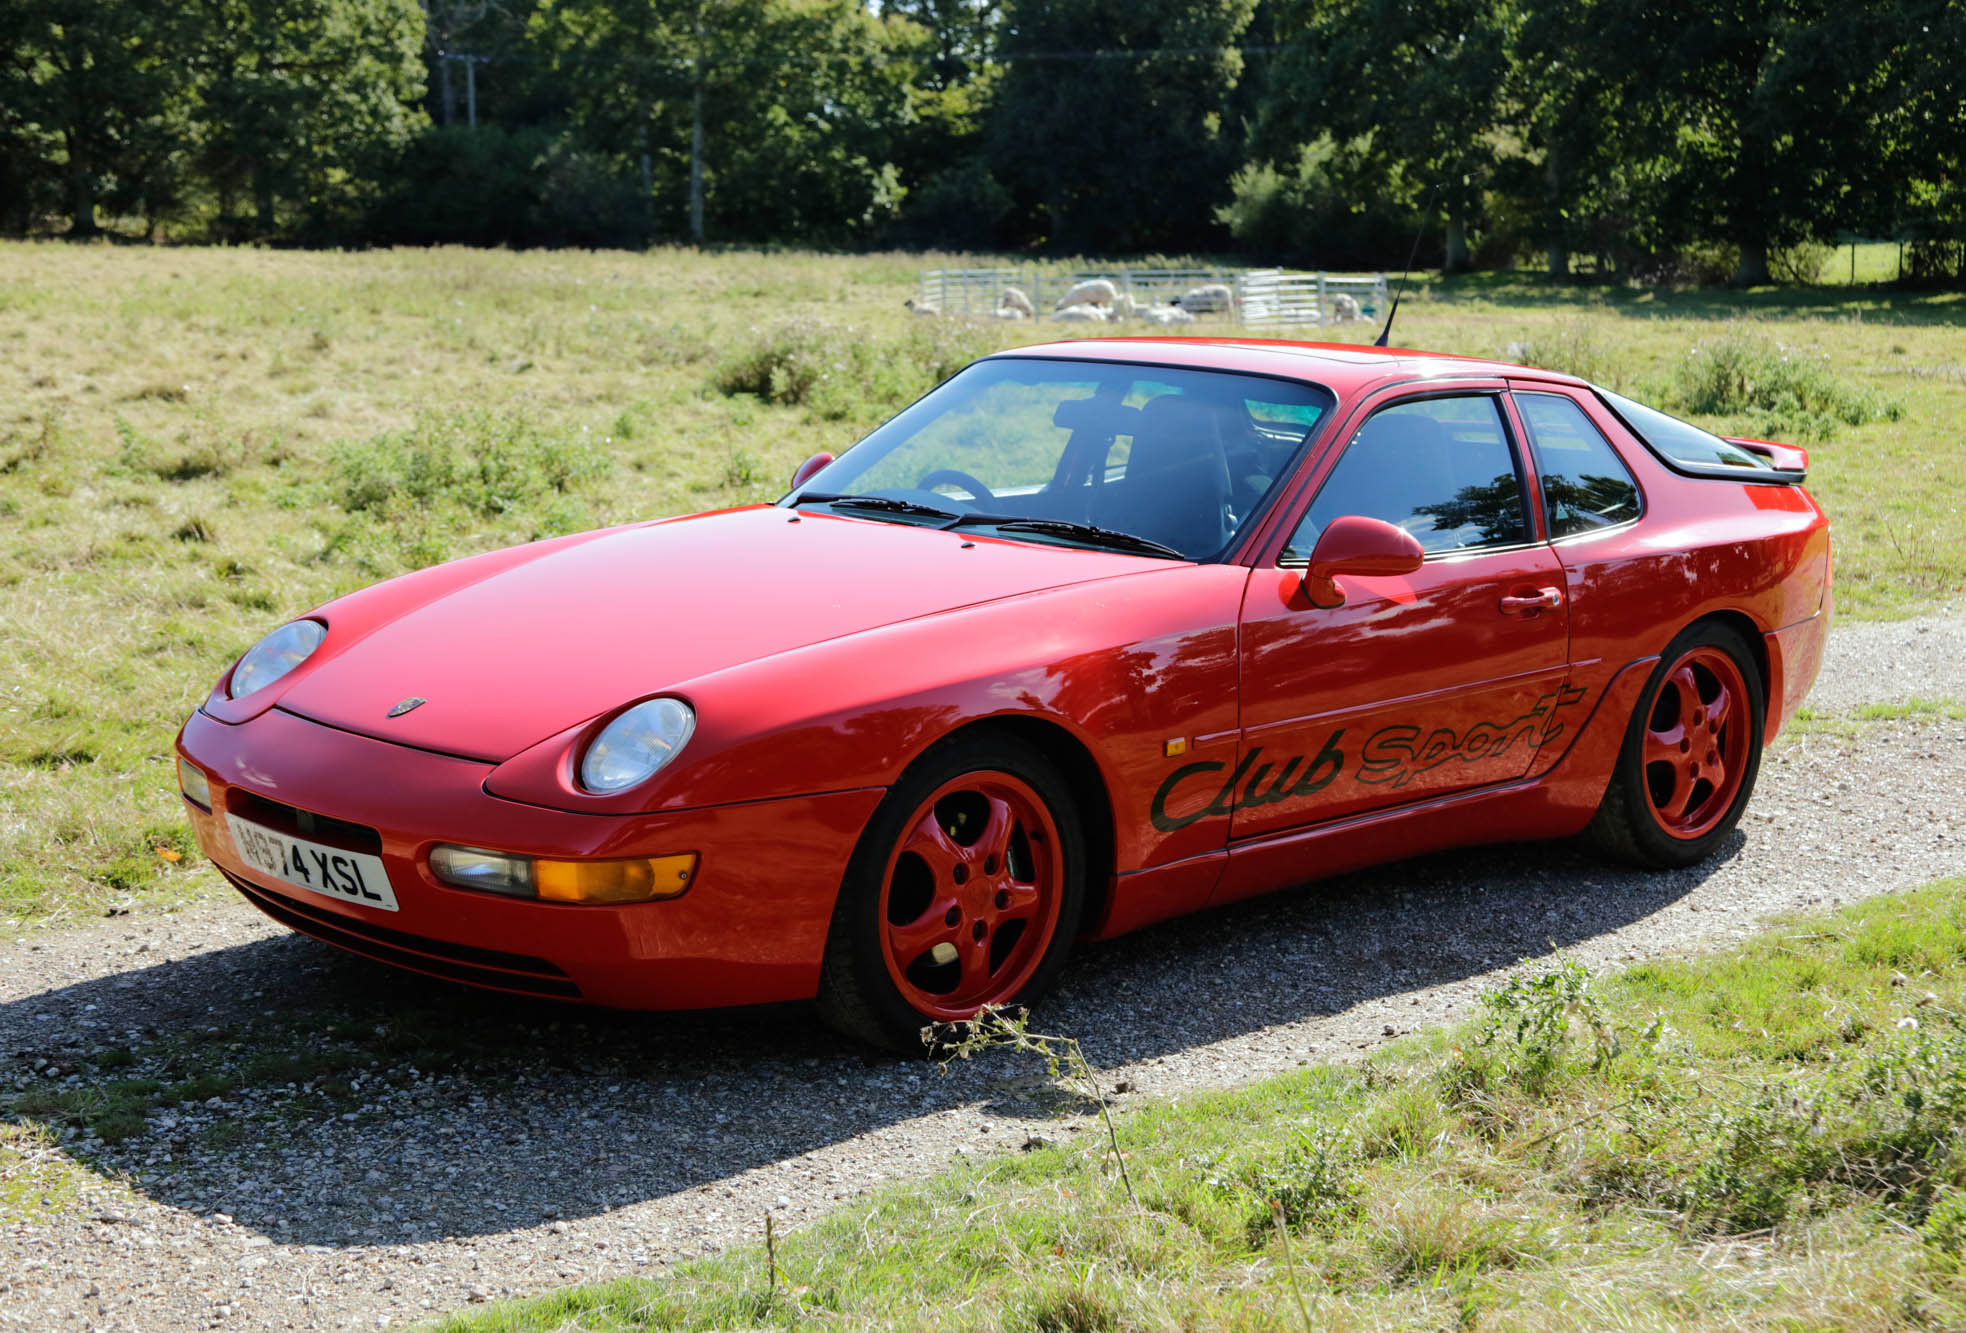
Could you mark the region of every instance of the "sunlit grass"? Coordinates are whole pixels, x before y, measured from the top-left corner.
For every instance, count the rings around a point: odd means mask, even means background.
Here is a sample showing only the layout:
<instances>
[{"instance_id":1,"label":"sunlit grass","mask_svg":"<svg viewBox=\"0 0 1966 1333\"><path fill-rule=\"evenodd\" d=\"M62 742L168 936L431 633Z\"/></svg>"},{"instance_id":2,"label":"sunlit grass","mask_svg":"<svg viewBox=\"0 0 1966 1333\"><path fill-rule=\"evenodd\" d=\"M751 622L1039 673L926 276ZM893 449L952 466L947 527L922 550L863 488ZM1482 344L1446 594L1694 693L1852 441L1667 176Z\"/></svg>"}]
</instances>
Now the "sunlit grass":
<instances>
[{"instance_id":1,"label":"sunlit grass","mask_svg":"<svg viewBox=\"0 0 1966 1333\"><path fill-rule=\"evenodd\" d=\"M1954 880L1831 914L1787 919L1733 953L1653 963L1604 979L1562 962L1485 995L1478 1020L1405 1041L1360 1066L1322 1066L1234 1091L1187 1096L1119 1119L1116 1134L1139 1198L1133 1204L1111 1170L1109 1142L1089 1115L1076 1142L891 1189L791 1237L678 1267L662 1278L590 1286L449 1319L455 1332L752 1328L945 1329L1744 1329L1956 1327L1966 1310L1961 1241L1966 1235L1966 881Z\"/></svg>"}]
</instances>

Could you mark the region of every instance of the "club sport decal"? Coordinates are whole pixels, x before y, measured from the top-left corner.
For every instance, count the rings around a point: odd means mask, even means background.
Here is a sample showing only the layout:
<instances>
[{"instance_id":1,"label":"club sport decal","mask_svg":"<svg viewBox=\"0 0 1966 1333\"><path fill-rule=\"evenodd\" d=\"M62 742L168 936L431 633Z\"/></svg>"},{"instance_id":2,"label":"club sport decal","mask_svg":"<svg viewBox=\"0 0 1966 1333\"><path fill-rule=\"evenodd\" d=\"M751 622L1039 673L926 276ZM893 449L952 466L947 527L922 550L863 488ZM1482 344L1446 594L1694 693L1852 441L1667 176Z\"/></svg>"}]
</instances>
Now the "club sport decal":
<instances>
[{"instance_id":1,"label":"club sport decal","mask_svg":"<svg viewBox=\"0 0 1966 1333\"><path fill-rule=\"evenodd\" d=\"M1401 788L1414 777L1455 759L1470 763L1499 756L1523 741L1533 750L1562 738L1566 729L1558 714L1584 700L1585 689L1565 686L1541 696L1531 708L1512 721L1477 722L1458 735L1452 728L1438 728L1422 737L1421 727L1396 723L1377 730L1361 744L1354 781ZM1220 761L1195 761L1172 770L1157 790L1150 807L1150 822L1161 832L1172 833L1202 819L1309 796L1325 789L1345 773L1350 758L1342 743L1347 729L1338 727L1327 736L1315 756L1290 755L1278 771L1274 762L1258 762L1264 751L1259 745L1246 752L1206 806L1190 815L1168 815L1168 802L1185 782L1226 769Z\"/></svg>"}]
</instances>

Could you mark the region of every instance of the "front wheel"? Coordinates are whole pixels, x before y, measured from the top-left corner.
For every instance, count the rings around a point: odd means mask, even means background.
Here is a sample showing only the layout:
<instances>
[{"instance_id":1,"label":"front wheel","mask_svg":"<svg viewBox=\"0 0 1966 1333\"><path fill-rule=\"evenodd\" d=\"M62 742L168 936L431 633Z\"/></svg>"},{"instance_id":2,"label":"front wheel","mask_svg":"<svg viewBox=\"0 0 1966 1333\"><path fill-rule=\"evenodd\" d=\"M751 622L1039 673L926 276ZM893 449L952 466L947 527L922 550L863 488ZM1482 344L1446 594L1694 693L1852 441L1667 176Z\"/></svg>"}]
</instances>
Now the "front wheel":
<instances>
[{"instance_id":1,"label":"front wheel","mask_svg":"<svg viewBox=\"0 0 1966 1333\"><path fill-rule=\"evenodd\" d=\"M1076 933L1084 900L1085 850L1070 786L1039 752L1011 737L980 736L940 746L916 761L877 809L850 862L829 934L817 1001L823 1017L842 1032L894 1050L921 1052L924 1027L970 1019L986 1006L1021 1007L1033 1003L1053 985Z\"/></svg>"},{"instance_id":2,"label":"front wheel","mask_svg":"<svg viewBox=\"0 0 1966 1333\"><path fill-rule=\"evenodd\" d=\"M1654 868L1679 868L1702 861L1736 825L1754 788L1762 752L1764 688L1753 654L1742 634L1727 625L1709 623L1688 628L1666 649L1633 715L1613 776L1586 835L1599 849L1619 859Z\"/></svg>"}]
</instances>

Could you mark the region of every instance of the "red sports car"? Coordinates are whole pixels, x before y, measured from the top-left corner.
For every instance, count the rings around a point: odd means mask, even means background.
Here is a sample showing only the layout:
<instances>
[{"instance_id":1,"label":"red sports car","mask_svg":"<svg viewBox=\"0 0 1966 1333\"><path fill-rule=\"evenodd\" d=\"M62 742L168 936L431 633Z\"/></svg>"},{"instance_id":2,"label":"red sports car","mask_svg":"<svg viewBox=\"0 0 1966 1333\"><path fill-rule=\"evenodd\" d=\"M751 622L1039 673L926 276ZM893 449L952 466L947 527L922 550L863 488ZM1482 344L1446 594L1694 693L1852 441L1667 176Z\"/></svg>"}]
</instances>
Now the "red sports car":
<instances>
[{"instance_id":1,"label":"red sports car","mask_svg":"<svg viewBox=\"0 0 1966 1333\"><path fill-rule=\"evenodd\" d=\"M1830 611L1830 537L1795 448L1716 436L1568 376L1458 357L1345 346L1224 340L1100 339L1020 349L975 362L836 458L809 459L782 502L563 537L427 569L339 599L269 634L226 673L178 738L180 783L202 847L240 893L278 921L366 957L498 990L641 1009L812 999L839 1028L885 1046L918 1046L924 1025L1041 996L1074 943L1349 869L1450 846L1584 834L1614 856L1660 868L1697 862L1730 835L1752 790L1764 742L1792 715L1816 674Z\"/></svg>"}]
</instances>

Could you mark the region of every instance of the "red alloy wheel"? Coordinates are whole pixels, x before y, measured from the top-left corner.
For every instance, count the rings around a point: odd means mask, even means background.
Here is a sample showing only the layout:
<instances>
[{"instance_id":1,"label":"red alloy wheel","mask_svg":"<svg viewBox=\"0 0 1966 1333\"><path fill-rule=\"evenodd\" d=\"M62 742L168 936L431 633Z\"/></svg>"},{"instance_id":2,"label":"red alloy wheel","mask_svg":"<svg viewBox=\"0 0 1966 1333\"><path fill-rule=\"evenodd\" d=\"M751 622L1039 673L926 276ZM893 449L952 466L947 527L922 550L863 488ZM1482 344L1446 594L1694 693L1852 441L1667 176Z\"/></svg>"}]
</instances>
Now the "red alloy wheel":
<instances>
[{"instance_id":1,"label":"red alloy wheel","mask_svg":"<svg viewBox=\"0 0 1966 1333\"><path fill-rule=\"evenodd\" d=\"M1748 765L1752 704L1749 688L1735 659L1721 647L1704 645L1693 648L1676 661L1660 683L1648 716L1641 751L1643 779L1652 816L1662 830L1676 839L1695 840L1716 827L1731 809Z\"/></svg>"},{"instance_id":2,"label":"red alloy wheel","mask_svg":"<svg viewBox=\"0 0 1966 1333\"><path fill-rule=\"evenodd\" d=\"M1005 772L980 769L949 780L927 797L910 816L887 863L880 898L880 941L888 973L904 1000L921 1015L939 1021L961 1021L988 1005L1008 1005L1024 988L1045 957L1058 927L1065 870L1061 839L1048 806L1025 780Z\"/></svg>"}]
</instances>

